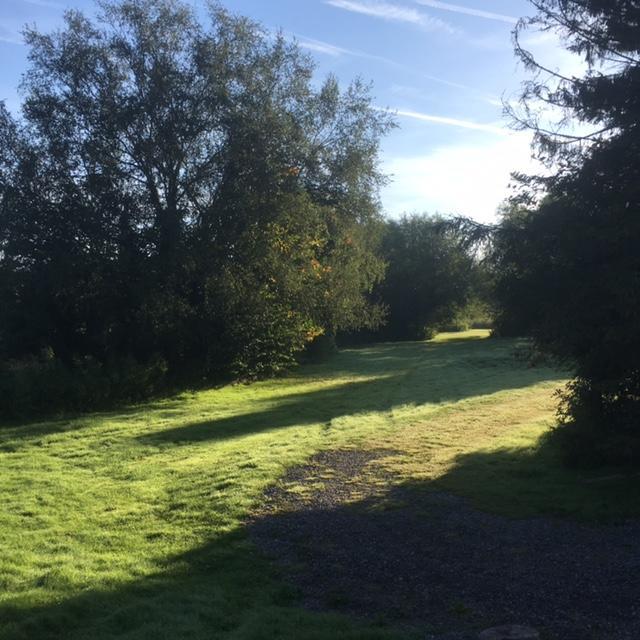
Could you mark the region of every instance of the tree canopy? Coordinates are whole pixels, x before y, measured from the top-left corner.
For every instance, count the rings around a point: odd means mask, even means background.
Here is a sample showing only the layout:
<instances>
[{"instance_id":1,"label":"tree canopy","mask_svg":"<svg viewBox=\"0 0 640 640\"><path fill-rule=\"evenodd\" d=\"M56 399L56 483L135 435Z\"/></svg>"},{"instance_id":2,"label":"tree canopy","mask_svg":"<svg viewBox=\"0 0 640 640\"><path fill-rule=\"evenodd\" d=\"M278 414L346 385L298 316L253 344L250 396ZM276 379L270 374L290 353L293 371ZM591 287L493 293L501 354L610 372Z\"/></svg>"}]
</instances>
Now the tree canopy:
<instances>
[{"instance_id":1,"label":"tree canopy","mask_svg":"<svg viewBox=\"0 0 640 640\"><path fill-rule=\"evenodd\" d=\"M372 107L369 87L357 80L343 90L332 76L317 90L312 84L313 63L296 45L212 4L207 25L199 23L189 5L178 0L123 0L103 3L95 21L74 10L66 12L64 28L52 33L26 30L30 66L23 80L22 116L15 118L0 107L0 137L4 151L0 164L0 358L48 357L72 367L89 359L101 367L126 357L142 363L161 358L172 371L190 368L197 376L226 375L252 376L276 371L290 364L296 352L319 334L375 324L381 315L366 295L383 274L384 264L376 253L380 222L378 152L380 138L394 125L389 115Z\"/></svg>"},{"instance_id":2,"label":"tree canopy","mask_svg":"<svg viewBox=\"0 0 640 640\"><path fill-rule=\"evenodd\" d=\"M482 272L472 253L464 248L460 235L451 230L440 216L412 215L396 220L389 220L386 225L382 245L383 255L388 265L385 279L376 289L388 310L387 323L377 334L388 340L419 340L430 336L437 331L453 327L471 303L478 298L483 285Z\"/></svg>"}]
</instances>

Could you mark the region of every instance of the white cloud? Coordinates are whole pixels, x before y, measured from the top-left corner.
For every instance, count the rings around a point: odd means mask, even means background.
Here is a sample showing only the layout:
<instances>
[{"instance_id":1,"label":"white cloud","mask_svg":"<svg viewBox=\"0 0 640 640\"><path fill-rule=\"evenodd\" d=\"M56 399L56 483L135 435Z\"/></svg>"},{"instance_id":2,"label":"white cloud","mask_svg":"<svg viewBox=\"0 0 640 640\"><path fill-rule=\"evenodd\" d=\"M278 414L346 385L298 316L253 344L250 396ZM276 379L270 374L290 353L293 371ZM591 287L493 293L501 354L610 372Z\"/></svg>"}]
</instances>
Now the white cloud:
<instances>
[{"instance_id":1,"label":"white cloud","mask_svg":"<svg viewBox=\"0 0 640 640\"><path fill-rule=\"evenodd\" d=\"M401 6L382 1L360 0L326 0L326 4L343 10L379 18L390 21L403 22L413 24L429 31L444 31L451 34L458 33L458 30L446 22L411 8Z\"/></svg>"},{"instance_id":2,"label":"white cloud","mask_svg":"<svg viewBox=\"0 0 640 640\"><path fill-rule=\"evenodd\" d=\"M24 3L42 7L54 9L58 10L65 9L65 5L60 3L48 0L22 0Z\"/></svg>"},{"instance_id":3,"label":"white cloud","mask_svg":"<svg viewBox=\"0 0 640 640\"><path fill-rule=\"evenodd\" d=\"M419 120L436 124L444 125L487 132L497 135L504 136L509 135L509 130L494 124L478 123L473 121L454 118L423 113L411 110L405 110L401 109L397 110L387 109L383 109L391 113L403 117Z\"/></svg>"},{"instance_id":4,"label":"white cloud","mask_svg":"<svg viewBox=\"0 0 640 640\"><path fill-rule=\"evenodd\" d=\"M358 50L350 49L294 33L292 33L288 36L300 45L299 46L313 52L325 54L334 57L339 57L345 55L373 60L404 69L404 65L400 64L382 56L368 53Z\"/></svg>"},{"instance_id":5,"label":"white cloud","mask_svg":"<svg viewBox=\"0 0 640 640\"><path fill-rule=\"evenodd\" d=\"M502 108L503 106L503 100L499 98L491 96L488 96L483 99L486 103L491 105L492 106Z\"/></svg>"},{"instance_id":6,"label":"white cloud","mask_svg":"<svg viewBox=\"0 0 640 640\"><path fill-rule=\"evenodd\" d=\"M0 42L2 42L19 45L23 45L24 43L22 37L18 34L7 28L0 25Z\"/></svg>"},{"instance_id":7,"label":"white cloud","mask_svg":"<svg viewBox=\"0 0 640 640\"><path fill-rule=\"evenodd\" d=\"M421 5L443 10L483 18L513 24L517 23L518 18L511 16L491 12L448 3L437 0L416 0L417 3Z\"/></svg>"},{"instance_id":8,"label":"white cloud","mask_svg":"<svg viewBox=\"0 0 640 640\"><path fill-rule=\"evenodd\" d=\"M338 57L342 55L356 55L356 52L350 50L342 47L314 39L301 36L295 36L295 39L299 45L301 47L308 50L332 56L333 57Z\"/></svg>"},{"instance_id":9,"label":"white cloud","mask_svg":"<svg viewBox=\"0 0 640 640\"><path fill-rule=\"evenodd\" d=\"M390 158L383 163L383 170L392 175L392 183L383 189L382 198L387 213L395 217L405 212L435 212L470 216L480 221L488 222L494 220L497 207L509 194L510 173L516 171L541 171L539 165L530 158L530 133L513 133L507 136L482 142L440 147L425 155L418 156Z\"/></svg>"}]
</instances>

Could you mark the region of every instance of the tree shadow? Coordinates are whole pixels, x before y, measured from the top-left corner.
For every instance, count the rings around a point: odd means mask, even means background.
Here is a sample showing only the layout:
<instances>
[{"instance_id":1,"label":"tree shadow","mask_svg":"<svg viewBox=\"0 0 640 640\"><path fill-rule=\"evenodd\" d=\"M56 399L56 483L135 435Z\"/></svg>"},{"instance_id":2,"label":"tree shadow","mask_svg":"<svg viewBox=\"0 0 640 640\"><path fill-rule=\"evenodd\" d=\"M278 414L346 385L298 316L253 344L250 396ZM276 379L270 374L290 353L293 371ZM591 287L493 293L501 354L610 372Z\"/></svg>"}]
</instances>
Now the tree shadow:
<instances>
[{"instance_id":1,"label":"tree shadow","mask_svg":"<svg viewBox=\"0 0 640 640\"><path fill-rule=\"evenodd\" d=\"M301 638L360 640L423 638L426 632L471 640L481 628L508 623L529 624L539 629L547 640L630 640L640 637L640 620L635 613L639 591L640 523L636 521L613 526L594 526L552 517L515 518L477 509L472 502L442 490L463 481L476 503L484 482L518 482L510 496L503 495L497 505L518 512L518 503L529 501L532 490L545 494L544 476L558 473L553 469L541 469L536 476L526 471L534 465L548 464L553 444L543 441L538 451L510 449L461 455L449 472L434 482L404 482L389 474L383 487L361 475L367 464L386 452L329 451L317 455L309 464L290 470L280 483L268 489L244 528L214 538L206 545L164 561L154 573L109 591L90 589L53 603L39 604L26 596L24 601L0 606L0 636L6 640L100 639L127 638L131 640L208 637L250 640ZM558 491L570 492L571 484L587 488L581 499L592 499L599 492L612 499L619 485L595 490L582 476L568 474ZM311 495L289 491L290 482L314 486ZM561 496L547 495L552 512L563 501Z\"/></svg>"},{"instance_id":2,"label":"tree shadow","mask_svg":"<svg viewBox=\"0 0 640 640\"><path fill-rule=\"evenodd\" d=\"M210 441L215 442L297 425L327 424L344 417L375 412L387 412L402 406L446 403L530 386L541 382L561 379L557 370L543 367L533 368L513 357L513 341L496 342L487 350L486 341L464 341L451 343L391 343L345 351L332 362L330 371L337 377L350 375L369 376L364 380L357 380L305 392L268 398L269 406L246 413L189 423L142 436L139 440L147 444L163 445ZM327 371L326 366L309 366L305 372L310 382Z\"/></svg>"},{"instance_id":3,"label":"tree shadow","mask_svg":"<svg viewBox=\"0 0 640 640\"><path fill-rule=\"evenodd\" d=\"M307 606L370 618L378 617L438 633L456 633L455 638L476 638L480 629L503 624L527 624L537 628L548 640L630 640L640 637L640 619L636 614L640 580L637 569L640 552L640 521L596 526L567 519L536 515L536 500L522 507L536 491L543 500L547 487L538 485L546 470L539 468L537 476L526 473L534 463L531 451L511 449L460 456L452 469L436 482L389 482L382 492L377 483L359 483L358 478L346 478L339 470L354 467L324 455L322 466L308 465L306 481L320 490L302 496L297 488L305 481L295 469L267 498L267 504L249 527L253 542L288 572L290 582L299 589ZM555 488L566 496L546 494L550 512L567 514L577 506L570 492L581 493L582 500L614 499L617 487L594 489L580 476L560 470L566 474L564 486ZM484 501L512 514L529 510L529 516L518 518L476 508L482 487L489 492ZM499 501L483 483L488 480L506 483L519 479L509 496L504 489ZM459 485L461 477L473 503L442 489ZM551 453L542 442L538 464L546 464ZM489 478L482 476L481 469L493 469ZM287 480L293 482L295 491L287 493ZM351 486L351 497L342 495L347 485ZM339 457L352 455L346 451L334 453ZM558 475L551 468L549 481ZM516 473L521 462L525 474Z\"/></svg>"},{"instance_id":4,"label":"tree shadow","mask_svg":"<svg viewBox=\"0 0 640 640\"><path fill-rule=\"evenodd\" d=\"M0 444L0 452L6 447L11 450L15 450L26 444L31 440L62 433L82 430L89 426L93 426L98 421L120 421L135 420L141 412L172 411L182 408L188 412L188 406L181 397L182 393L164 399L125 405L117 409L84 413L65 414L57 417L31 419L26 422L16 419L0 422L0 438L4 444Z\"/></svg>"},{"instance_id":5,"label":"tree shadow","mask_svg":"<svg viewBox=\"0 0 640 640\"><path fill-rule=\"evenodd\" d=\"M468 496L478 508L524 518L539 514L556 518L570 518L586 523L607 525L624 523L631 519L640 518L640 473L633 469L604 467L580 468L567 466L561 428L555 428L544 433L533 447L509 447L458 454L453 465L437 482L437 486L449 491Z\"/></svg>"},{"instance_id":6,"label":"tree shadow","mask_svg":"<svg viewBox=\"0 0 640 640\"><path fill-rule=\"evenodd\" d=\"M157 444L222 440L271 429L301 424L328 423L339 417L375 411L387 411L404 404L420 404L453 401L506 389L521 388L538 382L560 378L558 372L549 368L532 368L514 358L513 353L523 341L508 339L465 339L459 341L380 343L341 351L327 363L302 365L291 378L294 382L311 383L342 377L367 377L371 379L351 382L302 394L271 396L267 402L276 405L248 413L188 424L144 437L145 442ZM17 420L0 423L0 436L7 447L14 449L24 442L54 434L81 430L97 421L119 421L136 420L141 413L168 412L168 417L180 418L188 415L191 408L182 391L166 398L126 405L106 411L67 415L46 419L34 419L25 423Z\"/></svg>"},{"instance_id":7,"label":"tree shadow","mask_svg":"<svg viewBox=\"0 0 640 640\"><path fill-rule=\"evenodd\" d=\"M216 538L204 546L166 560L156 572L130 583L103 590L90 589L78 591L76 595L44 604L35 603L26 596L24 603L0 604L0 637L4 640L65 640L126 638L132 640L174 640L178 638L222 638L250 640L269 638L335 638L339 640L400 640L407 637L381 625L355 621L341 615L318 615L300 608L299 595L295 588L278 579L280 572L247 539L245 531L239 530Z\"/></svg>"}]
</instances>

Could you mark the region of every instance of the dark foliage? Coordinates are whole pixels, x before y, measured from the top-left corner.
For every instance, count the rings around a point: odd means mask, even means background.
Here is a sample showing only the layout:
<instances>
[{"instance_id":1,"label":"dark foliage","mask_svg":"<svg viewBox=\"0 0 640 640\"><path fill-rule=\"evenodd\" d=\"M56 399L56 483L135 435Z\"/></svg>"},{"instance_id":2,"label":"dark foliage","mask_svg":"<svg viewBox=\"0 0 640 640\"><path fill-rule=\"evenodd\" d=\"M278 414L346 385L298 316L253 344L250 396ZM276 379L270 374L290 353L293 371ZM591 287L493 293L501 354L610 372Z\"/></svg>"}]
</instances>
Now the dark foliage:
<instances>
[{"instance_id":1,"label":"dark foliage","mask_svg":"<svg viewBox=\"0 0 640 640\"><path fill-rule=\"evenodd\" d=\"M75 10L67 12L64 29L48 35L27 29L31 65L23 81L24 101L21 119L0 108L0 296L0 358L23 368L45 350L55 365L80 375L85 361L101 371L118 370L123 362L135 362L145 368L163 360L171 375L255 377L275 373L294 362L294 355L317 335L376 324L381 316L366 295L383 274L384 263L376 255L380 222L377 188L384 181L377 169L378 142L392 124L387 114L372 108L368 88L358 81L342 92L331 76L318 91L311 86L312 63L295 44L267 35L258 25L213 6L208 26L199 25L190 7L175 0L126 0L103 3L101 16L94 22Z\"/></svg>"},{"instance_id":2,"label":"dark foliage","mask_svg":"<svg viewBox=\"0 0 640 640\"><path fill-rule=\"evenodd\" d=\"M565 393L560 415L569 451L576 463L640 462L640 204L640 4L633 0L534 0L538 16L524 24L560 32L570 50L582 55L590 66L585 78L567 78L540 67L529 54L518 47L518 52L537 76L525 86L520 123L536 130L538 149L544 156L555 159L557 170L550 178L525 178L525 197L508 209L494 238L494 255L498 277L497 295L502 310L497 322L506 333L528 332L538 347L572 369L576 377ZM560 128L548 126L531 115L540 100L562 109L565 116L576 118L591 130L578 136Z\"/></svg>"},{"instance_id":3,"label":"dark foliage","mask_svg":"<svg viewBox=\"0 0 640 640\"><path fill-rule=\"evenodd\" d=\"M38 357L23 358L19 361L0 363L0 393L3 399L2 414L14 418L30 417L53 412L80 412L89 408L107 408L115 399L128 402L138 401L168 389L166 362L159 357L152 358L144 365L127 356L104 363L88 356L66 363L52 357L52 352L45 352Z\"/></svg>"},{"instance_id":4,"label":"dark foliage","mask_svg":"<svg viewBox=\"0 0 640 640\"><path fill-rule=\"evenodd\" d=\"M382 241L382 254L387 264L386 278L375 288L374 297L386 307L386 323L377 331L359 332L359 340L419 340L432 337L437 331L467 329L477 320L487 320L486 299L487 275L475 255L465 233L439 216L413 215L385 223Z\"/></svg>"}]
</instances>

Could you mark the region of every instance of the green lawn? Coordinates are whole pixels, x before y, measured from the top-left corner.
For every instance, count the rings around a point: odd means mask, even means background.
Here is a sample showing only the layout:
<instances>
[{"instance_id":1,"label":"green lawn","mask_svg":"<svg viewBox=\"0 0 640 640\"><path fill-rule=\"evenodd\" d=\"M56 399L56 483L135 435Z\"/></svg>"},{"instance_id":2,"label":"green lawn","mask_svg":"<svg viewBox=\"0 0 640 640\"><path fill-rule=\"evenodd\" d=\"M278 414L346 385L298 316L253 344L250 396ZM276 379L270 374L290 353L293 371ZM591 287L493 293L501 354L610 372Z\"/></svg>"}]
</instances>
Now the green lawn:
<instances>
[{"instance_id":1,"label":"green lawn","mask_svg":"<svg viewBox=\"0 0 640 640\"><path fill-rule=\"evenodd\" d=\"M483 332L441 335L433 342L392 344L342 351L328 364L303 367L287 378L193 393L116 412L0 428L0 638L117 638L144 639L386 638L413 637L380 623L374 626L343 617L304 611L275 569L253 549L243 533L243 520L266 486L318 450L337 447L390 447L396 453L380 462L398 473L398 481L451 490L469 496L477 505L509 514L553 513L584 518L607 518L635 514L638 480L590 477L563 470L547 433L554 417L554 391L562 382L562 375L548 368L531 368L513 357L515 341L486 339Z\"/></svg>"}]
</instances>

